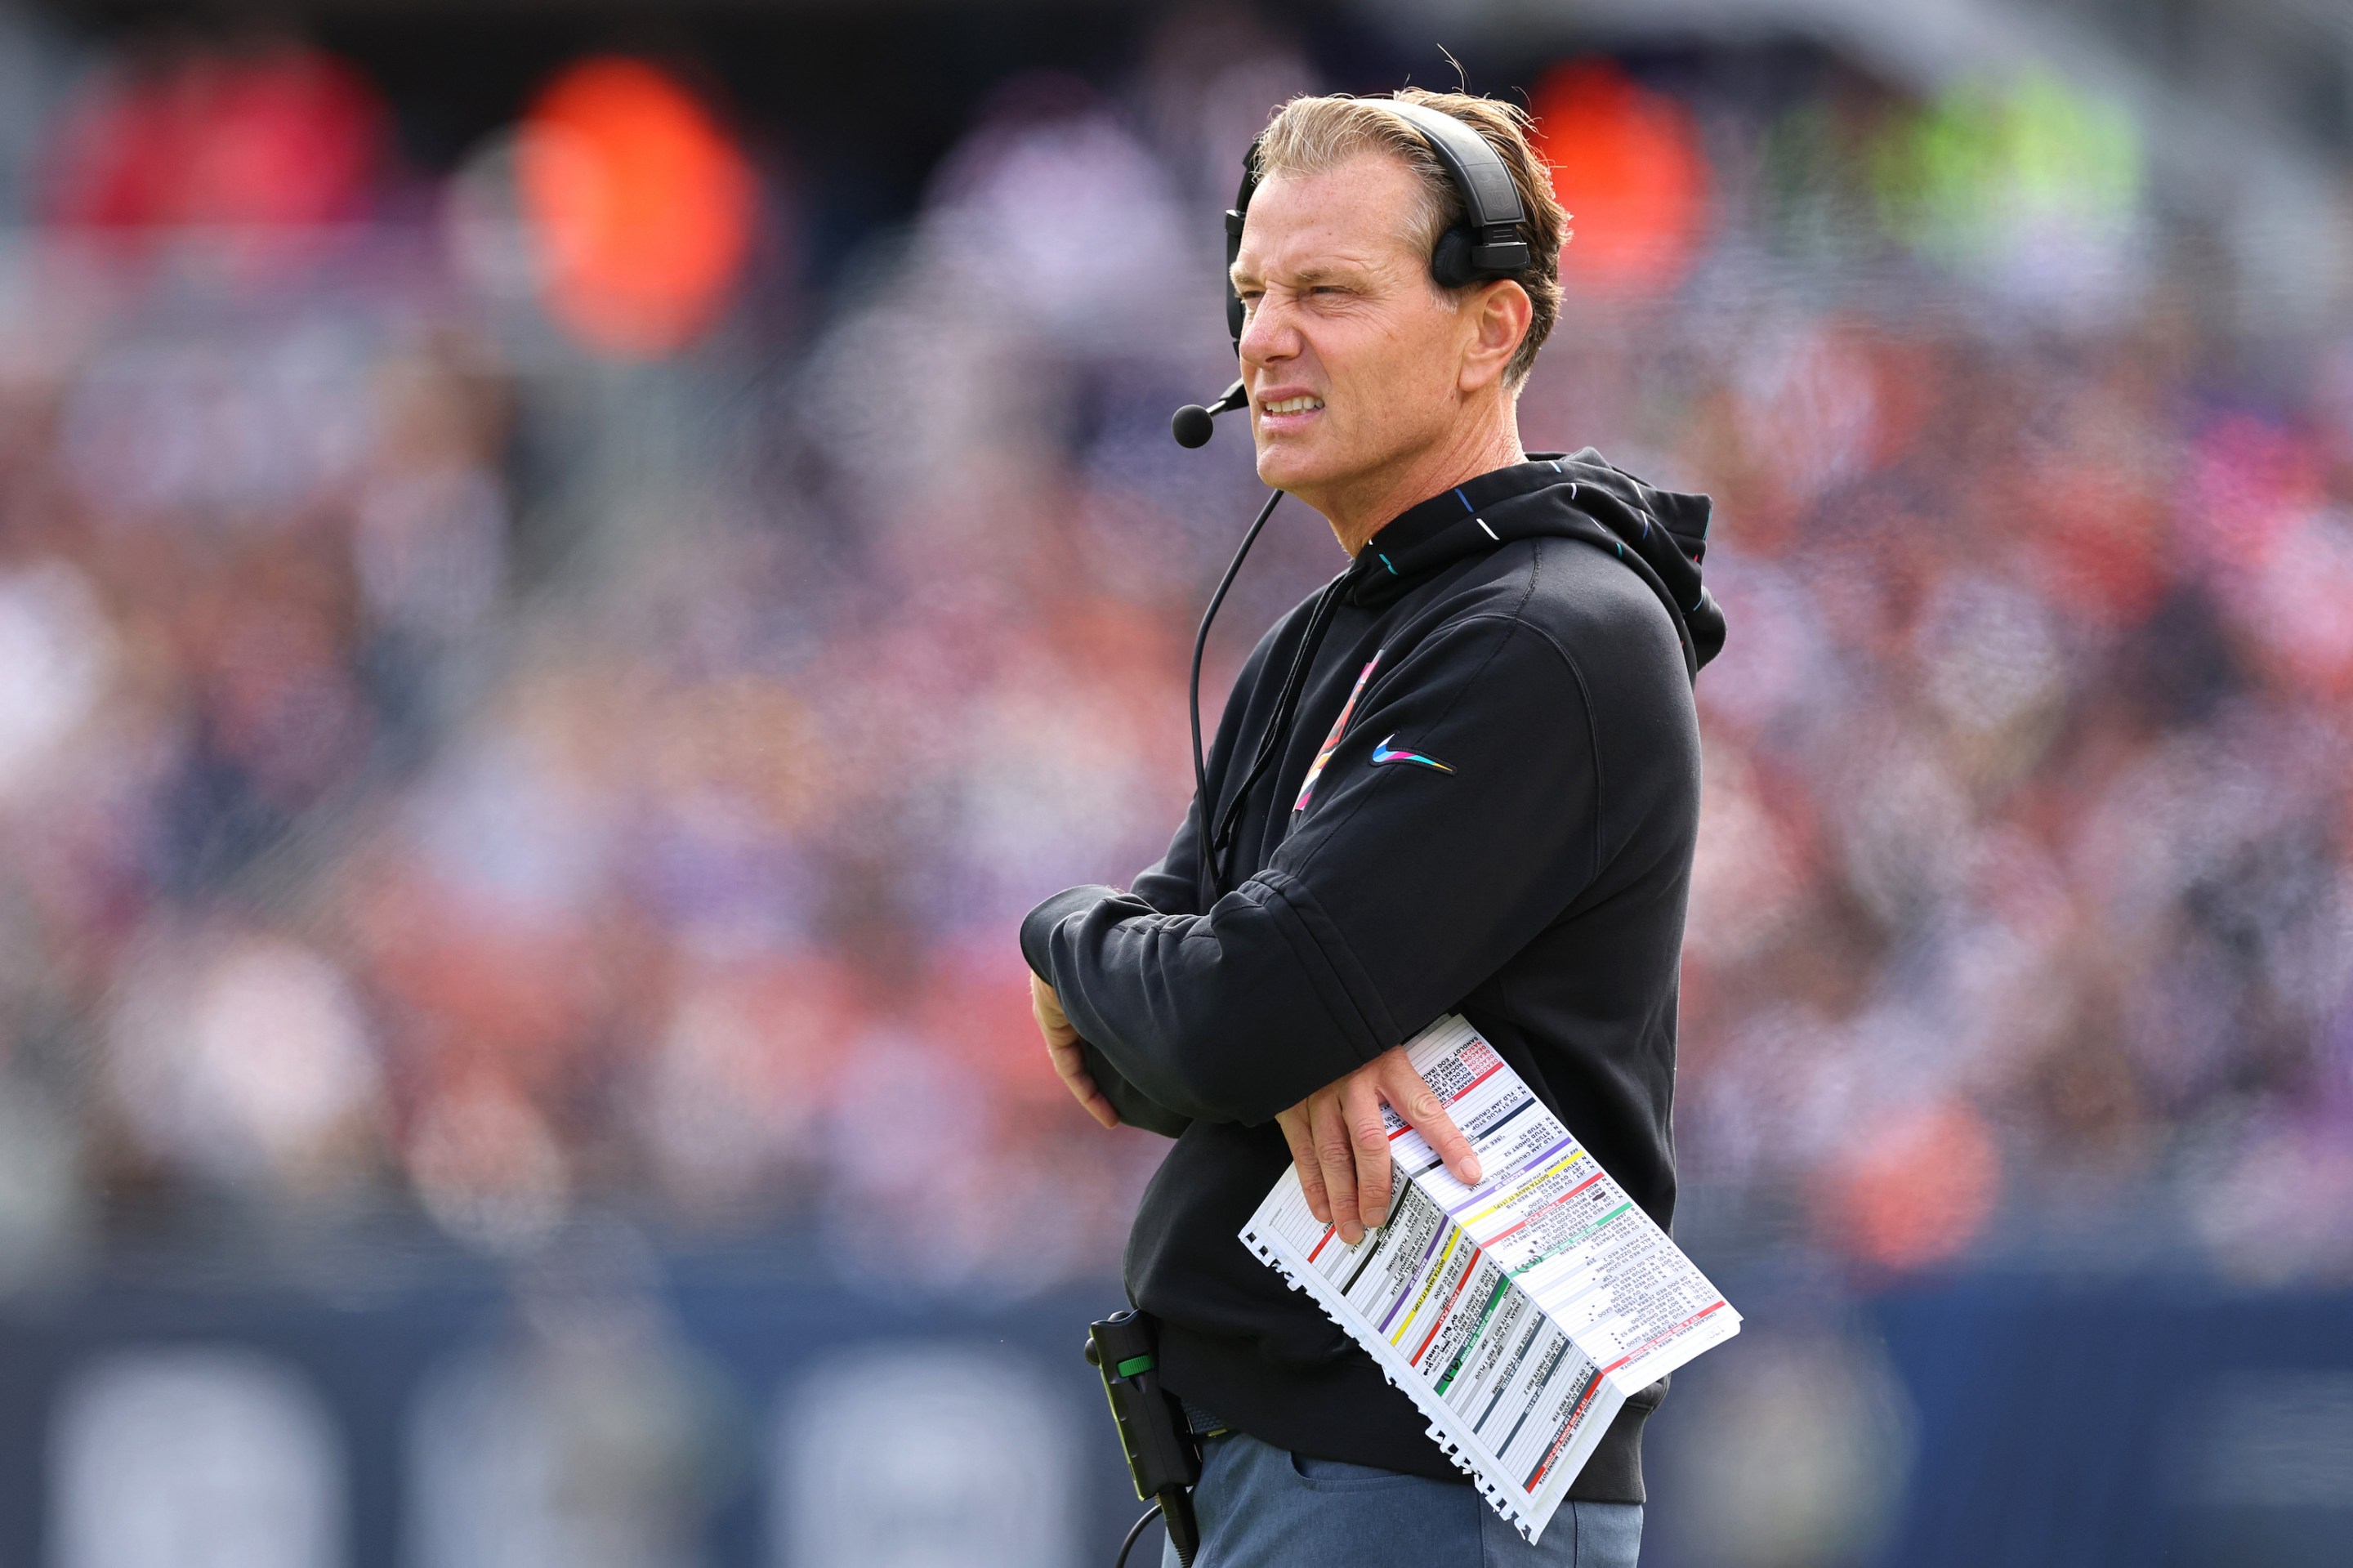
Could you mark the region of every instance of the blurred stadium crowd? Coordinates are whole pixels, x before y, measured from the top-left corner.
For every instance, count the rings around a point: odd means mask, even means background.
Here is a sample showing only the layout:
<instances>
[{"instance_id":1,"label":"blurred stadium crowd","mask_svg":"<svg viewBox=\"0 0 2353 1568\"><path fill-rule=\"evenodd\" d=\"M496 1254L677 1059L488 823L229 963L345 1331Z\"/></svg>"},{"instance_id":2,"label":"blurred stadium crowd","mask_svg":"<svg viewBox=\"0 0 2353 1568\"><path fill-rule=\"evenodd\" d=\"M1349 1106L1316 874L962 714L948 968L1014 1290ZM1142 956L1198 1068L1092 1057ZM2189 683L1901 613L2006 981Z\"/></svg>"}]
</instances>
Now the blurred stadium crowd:
<instances>
[{"instance_id":1,"label":"blurred stadium crowd","mask_svg":"<svg viewBox=\"0 0 2353 1568\"><path fill-rule=\"evenodd\" d=\"M384 94L354 64L296 43L183 46L52 65L0 233L0 1260L21 1274L192 1216L330 1226L417 1208L466 1243L512 1254L589 1204L695 1228L817 1224L867 1263L938 1285L1023 1289L1106 1268L1157 1140L1095 1131L1045 1072L1028 1018L1012 923L1044 891L1149 863L1186 805L1184 657L1195 614L1254 496L1236 431L1197 458L1168 444L1166 411L1223 384L1216 221L1249 133L1288 92L1335 84L1278 39L1174 27L1123 80L1015 78L990 97L906 224L866 239L821 291L802 263L795 164L678 61L587 57L544 83L517 123L442 173L403 162ZM1525 435L1716 497L1711 576L1732 630L1701 687L1708 779L1685 973L1679 1138L1689 1184L1755 1234L1896 1270L2043 1243L2154 1261L2184 1248L2252 1278L2353 1271L2353 335L2341 297L2250 326L2224 253L2167 206L2129 113L2047 74L1972 82L1925 101L1827 64L1793 76L1571 57L1526 80L1575 226L1568 308L1522 405ZM1208 701L1267 619L1343 562L1298 516L1226 612Z\"/></svg>"}]
</instances>

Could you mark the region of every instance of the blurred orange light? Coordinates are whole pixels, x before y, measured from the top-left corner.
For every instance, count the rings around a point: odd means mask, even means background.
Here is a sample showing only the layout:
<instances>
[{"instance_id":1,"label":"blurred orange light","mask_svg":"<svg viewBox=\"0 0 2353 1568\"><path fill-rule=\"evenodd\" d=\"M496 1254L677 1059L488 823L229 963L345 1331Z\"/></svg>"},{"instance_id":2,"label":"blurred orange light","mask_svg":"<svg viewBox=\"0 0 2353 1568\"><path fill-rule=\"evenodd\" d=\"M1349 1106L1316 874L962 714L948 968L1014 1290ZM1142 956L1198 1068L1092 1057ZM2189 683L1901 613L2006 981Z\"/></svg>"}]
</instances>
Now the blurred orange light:
<instances>
[{"instance_id":1,"label":"blurred orange light","mask_svg":"<svg viewBox=\"0 0 2353 1568\"><path fill-rule=\"evenodd\" d=\"M1954 1258L1975 1238L1994 1209L2000 1184L2000 1155L1992 1132L1979 1115L1963 1104L1946 1103L1899 1116L1866 1131L1852 1149L1826 1172L1820 1192L1821 1215L1848 1253L1869 1263L1894 1269L1917 1268Z\"/></svg>"},{"instance_id":2,"label":"blurred orange light","mask_svg":"<svg viewBox=\"0 0 2353 1568\"><path fill-rule=\"evenodd\" d=\"M561 319L592 346L619 355L650 357L675 351L708 327L723 306L749 253L756 197L754 178L744 154L701 101L671 77L640 60L602 57L573 66L546 89L526 116L519 162L522 199L546 260L548 299Z\"/></svg>"},{"instance_id":3,"label":"blurred orange light","mask_svg":"<svg viewBox=\"0 0 2353 1568\"><path fill-rule=\"evenodd\" d=\"M1642 89L1608 60L1576 60L1556 67L1543 79L1531 101L1539 151L1553 165L1555 193L1571 216L1572 241L1562 253L1563 280L1590 291L1619 296L1643 296L1669 291L1689 272L1704 223L1710 185L1709 170L1692 115L1680 102Z\"/></svg>"}]
</instances>

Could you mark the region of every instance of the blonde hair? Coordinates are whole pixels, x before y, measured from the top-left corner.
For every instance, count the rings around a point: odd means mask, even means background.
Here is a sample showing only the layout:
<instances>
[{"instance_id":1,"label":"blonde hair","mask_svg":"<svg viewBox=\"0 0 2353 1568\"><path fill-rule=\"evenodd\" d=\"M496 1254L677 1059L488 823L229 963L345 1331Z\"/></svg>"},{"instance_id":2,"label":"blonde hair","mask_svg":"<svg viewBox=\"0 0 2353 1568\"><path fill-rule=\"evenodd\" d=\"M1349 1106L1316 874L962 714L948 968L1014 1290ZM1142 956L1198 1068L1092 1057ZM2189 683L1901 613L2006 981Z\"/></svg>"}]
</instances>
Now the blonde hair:
<instances>
[{"instance_id":1,"label":"blonde hair","mask_svg":"<svg viewBox=\"0 0 2353 1568\"><path fill-rule=\"evenodd\" d=\"M1440 236L1466 217L1461 198L1447 171L1409 121L1381 107L1391 100L1427 106L1469 124L1493 147L1511 174L1527 218L1525 230L1531 261L1519 281L1533 304L1528 330L1504 371L1508 387L1523 382L1557 319L1561 295L1559 259L1568 219L1553 191L1550 169L1528 143L1528 113L1510 103L1463 93L1438 93L1408 87L1385 99L1332 95L1294 97L1276 111L1259 143L1260 179L1280 173L1304 175L1323 173L1368 151L1400 157L1417 175L1423 197L1411 237L1424 254L1433 249Z\"/></svg>"}]
</instances>

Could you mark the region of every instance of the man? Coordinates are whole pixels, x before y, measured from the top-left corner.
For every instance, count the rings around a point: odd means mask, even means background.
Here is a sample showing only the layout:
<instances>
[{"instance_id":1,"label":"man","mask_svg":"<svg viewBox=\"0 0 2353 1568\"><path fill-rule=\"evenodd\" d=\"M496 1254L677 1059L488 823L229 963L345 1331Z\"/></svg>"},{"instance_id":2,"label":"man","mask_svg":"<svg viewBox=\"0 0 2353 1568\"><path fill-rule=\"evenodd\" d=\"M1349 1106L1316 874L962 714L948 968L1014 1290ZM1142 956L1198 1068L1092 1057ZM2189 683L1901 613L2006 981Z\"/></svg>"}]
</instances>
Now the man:
<instances>
[{"instance_id":1,"label":"man","mask_svg":"<svg viewBox=\"0 0 2353 1568\"><path fill-rule=\"evenodd\" d=\"M1399 93L1470 123L1502 154L1519 189L1533 261L1519 276L1442 290L1430 270L1433 241L1461 217L1461 197L1419 133L1381 99L1299 98L1271 122L1232 277L1247 314L1239 346L1261 479L1320 511L1352 559L1347 571L1265 635L1242 670L1216 733L1206 785L1163 860L1125 893L1095 885L1061 892L1029 914L1021 931L1040 1028L1064 1082L1106 1127L1125 1118L1176 1138L1144 1200L1125 1259L1131 1298L1159 1322L1161 1371L1204 1441L1197 1568L1634 1563L1641 1523L1640 1431L1663 1384L1629 1404L1535 1547L1504 1526L1425 1434L1425 1423L1363 1351L1236 1238L1288 1160L1297 1164L1316 1214L1353 1243L1387 1215L1392 1181L1378 1107L1388 1102L1472 1181L1472 1151L1407 1063L1400 1044L1442 1013L1460 1010L1662 1226L1675 1193L1670 1131L1679 953L1701 786L1692 673L1722 642L1722 620L1698 584L1707 501L1651 490L1598 458L1528 459L1516 431L1515 396L1557 313L1563 215L1515 110L1483 99Z\"/></svg>"}]
</instances>

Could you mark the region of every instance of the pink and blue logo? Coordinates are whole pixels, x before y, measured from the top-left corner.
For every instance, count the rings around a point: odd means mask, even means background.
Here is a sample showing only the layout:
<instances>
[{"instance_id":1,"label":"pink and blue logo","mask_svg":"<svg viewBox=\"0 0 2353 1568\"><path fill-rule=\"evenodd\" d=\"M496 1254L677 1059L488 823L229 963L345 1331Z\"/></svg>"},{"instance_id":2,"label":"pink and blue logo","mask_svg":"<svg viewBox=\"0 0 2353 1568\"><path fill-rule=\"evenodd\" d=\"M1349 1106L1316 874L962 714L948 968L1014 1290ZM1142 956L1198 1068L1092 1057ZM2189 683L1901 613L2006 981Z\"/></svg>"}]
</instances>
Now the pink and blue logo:
<instances>
[{"instance_id":1,"label":"pink and blue logo","mask_svg":"<svg viewBox=\"0 0 2353 1568\"><path fill-rule=\"evenodd\" d=\"M1392 736L1377 744L1369 759L1373 766L1399 763L1419 765L1442 772L1451 773L1453 769L1449 766L1429 756L1416 752L1394 748L1391 744L1397 736Z\"/></svg>"},{"instance_id":2,"label":"pink and blue logo","mask_svg":"<svg viewBox=\"0 0 2353 1568\"><path fill-rule=\"evenodd\" d=\"M1339 715L1335 720L1305 776L1302 789L1294 803L1293 816L1304 811L1310 803L1318 781L1345 733L1357 702L1381 658L1383 652L1377 650L1373 658L1362 668Z\"/></svg>"}]
</instances>

